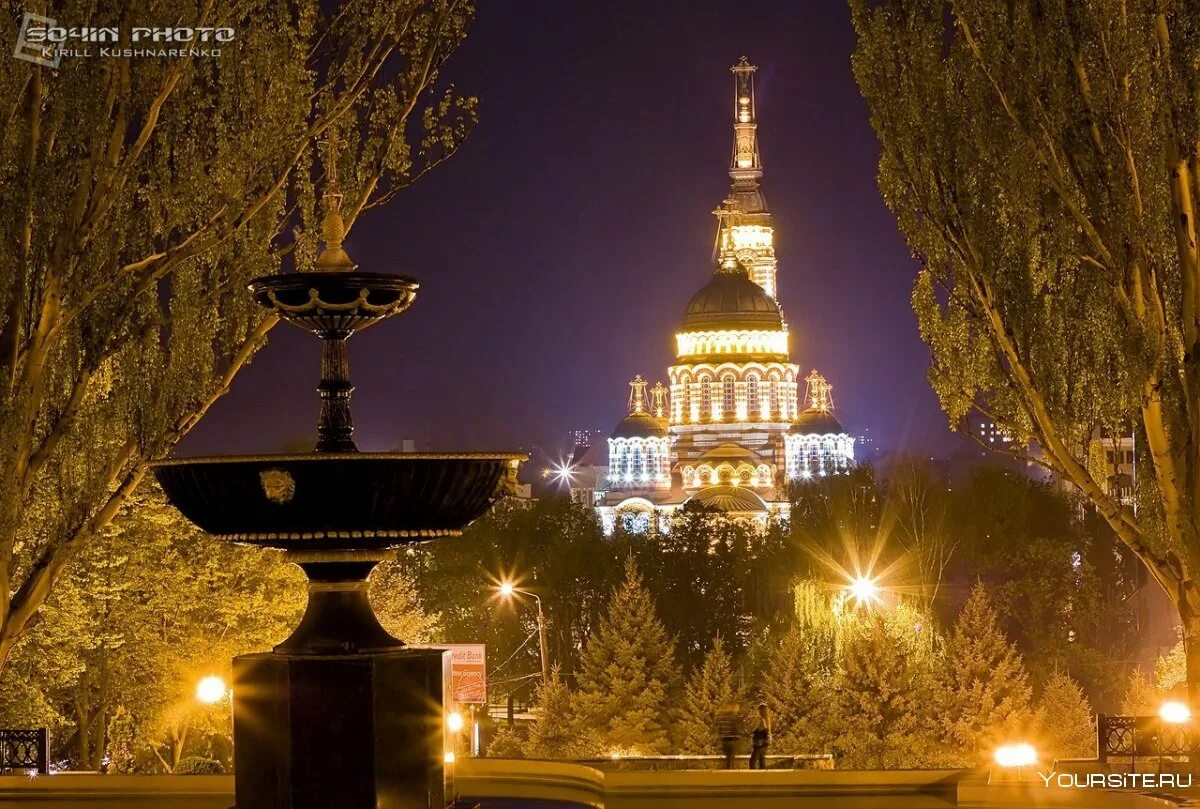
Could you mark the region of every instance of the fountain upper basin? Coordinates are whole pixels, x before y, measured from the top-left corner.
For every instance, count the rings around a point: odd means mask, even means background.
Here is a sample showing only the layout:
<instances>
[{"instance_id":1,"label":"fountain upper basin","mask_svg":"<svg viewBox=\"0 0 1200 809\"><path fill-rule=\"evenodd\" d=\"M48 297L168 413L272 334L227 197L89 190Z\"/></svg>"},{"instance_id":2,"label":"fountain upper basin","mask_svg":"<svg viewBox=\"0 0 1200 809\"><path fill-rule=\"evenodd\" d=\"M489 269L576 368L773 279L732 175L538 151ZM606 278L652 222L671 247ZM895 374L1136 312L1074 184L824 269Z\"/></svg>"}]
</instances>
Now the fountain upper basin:
<instances>
[{"instance_id":1,"label":"fountain upper basin","mask_svg":"<svg viewBox=\"0 0 1200 809\"><path fill-rule=\"evenodd\" d=\"M186 517L208 533L237 542L300 551L379 550L457 533L488 510L525 456L518 453L307 453L167 459L150 465L169 499Z\"/></svg>"}]
</instances>

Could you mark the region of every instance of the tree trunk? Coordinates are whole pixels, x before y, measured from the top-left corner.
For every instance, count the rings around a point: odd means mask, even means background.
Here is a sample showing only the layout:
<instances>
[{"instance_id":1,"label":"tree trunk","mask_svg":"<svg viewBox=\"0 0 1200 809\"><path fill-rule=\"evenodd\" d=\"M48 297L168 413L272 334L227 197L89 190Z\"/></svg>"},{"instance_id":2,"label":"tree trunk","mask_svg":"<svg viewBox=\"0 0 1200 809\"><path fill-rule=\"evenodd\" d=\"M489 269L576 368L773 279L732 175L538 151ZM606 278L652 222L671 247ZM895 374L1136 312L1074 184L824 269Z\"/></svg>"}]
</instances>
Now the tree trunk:
<instances>
[{"instance_id":1,"label":"tree trunk","mask_svg":"<svg viewBox=\"0 0 1200 809\"><path fill-rule=\"evenodd\" d=\"M1182 606L1180 610L1186 666L1187 680L1187 701L1194 711L1200 706L1200 614Z\"/></svg>"},{"instance_id":2,"label":"tree trunk","mask_svg":"<svg viewBox=\"0 0 1200 809\"><path fill-rule=\"evenodd\" d=\"M87 769L90 762L90 723L87 709L76 703L77 731L77 765L79 769Z\"/></svg>"},{"instance_id":3,"label":"tree trunk","mask_svg":"<svg viewBox=\"0 0 1200 809\"><path fill-rule=\"evenodd\" d=\"M108 719L108 709L105 705L100 710L93 727L94 735L91 752L92 757L89 769L97 771L101 769L106 751L106 743Z\"/></svg>"}]
</instances>

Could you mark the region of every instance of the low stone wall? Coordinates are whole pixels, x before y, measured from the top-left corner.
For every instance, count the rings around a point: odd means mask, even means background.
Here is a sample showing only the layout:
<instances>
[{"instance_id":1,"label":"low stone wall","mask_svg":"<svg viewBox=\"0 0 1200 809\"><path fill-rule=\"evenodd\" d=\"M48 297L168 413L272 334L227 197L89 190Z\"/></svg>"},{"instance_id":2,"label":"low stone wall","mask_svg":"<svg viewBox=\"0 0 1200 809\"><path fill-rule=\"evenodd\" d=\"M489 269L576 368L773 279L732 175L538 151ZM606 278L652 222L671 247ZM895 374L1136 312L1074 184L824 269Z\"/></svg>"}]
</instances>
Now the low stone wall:
<instances>
[{"instance_id":1,"label":"low stone wall","mask_svg":"<svg viewBox=\"0 0 1200 809\"><path fill-rule=\"evenodd\" d=\"M603 772L577 764L528 760L477 759L460 761L455 782L461 798L517 797L549 799L608 809L662 809L676 806L691 809L740 809L752 801L756 809L795 807L801 800L821 809L870 806L874 809L929 809L956 806L957 786L963 771L829 771L813 770L651 771L617 770Z\"/></svg>"},{"instance_id":2,"label":"low stone wall","mask_svg":"<svg viewBox=\"0 0 1200 809\"><path fill-rule=\"evenodd\" d=\"M147 809L229 809L234 803L233 776L112 775L61 773L43 776L0 776L0 803L7 809L51 809L81 807L88 809L122 809L126 807L143 807Z\"/></svg>"},{"instance_id":3,"label":"low stone wall","mask_svg":"<svg viewBox=\"0 0 1200 809\"><path fill-rule=\"evenodd\" d=\"M1126 792L1047 788L1039 784L987 785L987 774L958 771L601 771L576 764L552 761L488 759L461 759L455 766L459 797L469 806L471 799L500 798L537 801L549 805L619 809L770 809L936 809L957 806L979 809L1176 809L1177 804L1162 798ZM8 809L229 809L234 803L233 776L126 776L64 773L46 776L0 776L0 804Z\"/></svg>"}]
</instances>

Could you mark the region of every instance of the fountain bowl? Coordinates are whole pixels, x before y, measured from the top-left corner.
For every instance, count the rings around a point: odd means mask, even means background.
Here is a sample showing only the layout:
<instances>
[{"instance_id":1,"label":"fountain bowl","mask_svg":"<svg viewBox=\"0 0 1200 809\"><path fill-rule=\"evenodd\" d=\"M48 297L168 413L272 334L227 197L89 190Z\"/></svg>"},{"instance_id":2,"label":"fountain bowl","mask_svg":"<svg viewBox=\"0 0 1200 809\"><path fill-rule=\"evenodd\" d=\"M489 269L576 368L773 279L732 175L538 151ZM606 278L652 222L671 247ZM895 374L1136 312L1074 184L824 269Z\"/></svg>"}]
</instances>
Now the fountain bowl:
<instances>
[{"instance_id":1,"label":"fountain bowl","mask_svg":"<svg viewBox=\"0 0 1200 809\"><path fill-rule=\"evenodd\" d=\"M352 452L206 457L161 460L150 465L170 501L190 520L210 534L236 542L302 552L382 551L398 546L461 533L463 528L482 515L515 479L517 464L528 456L518 453L365 453Z\"/></svg>"}]
</instances>

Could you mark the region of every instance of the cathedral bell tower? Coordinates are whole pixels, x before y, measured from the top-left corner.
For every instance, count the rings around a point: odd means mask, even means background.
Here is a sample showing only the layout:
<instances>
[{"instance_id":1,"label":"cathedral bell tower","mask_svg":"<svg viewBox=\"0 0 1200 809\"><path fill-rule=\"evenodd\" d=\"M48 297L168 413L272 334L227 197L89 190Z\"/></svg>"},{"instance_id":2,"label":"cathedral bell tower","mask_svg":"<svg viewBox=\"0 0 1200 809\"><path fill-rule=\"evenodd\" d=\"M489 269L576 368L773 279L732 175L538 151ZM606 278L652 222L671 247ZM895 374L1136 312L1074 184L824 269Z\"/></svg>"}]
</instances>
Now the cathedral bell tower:
<instances>
[{"instance_id":1,"label":"cathedral bell tower","mask_svg":"<svg viewBox=\"0 0 1200 809\"><path fill-rule=\"evenodd\" d=\"M731 192L714 213L718 218L717 260L720 265L731 268L740 263L747 268L751 279L761 287L773 298L777 298L776 277L776 260L773 242L773 224L760 185L763 173L757 136L754 75L757 68L743 56L732 69L734 80L734 142L730 168Z\"/></svg>"}]
</instances>

